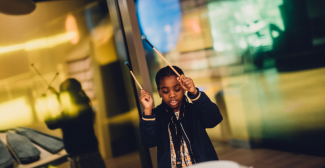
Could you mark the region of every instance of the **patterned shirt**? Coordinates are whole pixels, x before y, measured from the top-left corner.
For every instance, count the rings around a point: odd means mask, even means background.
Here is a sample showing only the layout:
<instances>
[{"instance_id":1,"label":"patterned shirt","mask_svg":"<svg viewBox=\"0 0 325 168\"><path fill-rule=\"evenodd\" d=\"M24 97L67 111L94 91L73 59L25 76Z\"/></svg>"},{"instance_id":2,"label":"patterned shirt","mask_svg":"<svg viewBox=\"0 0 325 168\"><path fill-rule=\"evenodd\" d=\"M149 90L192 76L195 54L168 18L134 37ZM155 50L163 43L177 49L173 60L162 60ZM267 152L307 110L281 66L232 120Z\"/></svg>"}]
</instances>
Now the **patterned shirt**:
<instances>
[{"instance_id":1,"label":"patterned shirt","mask_svg":"<svg viewBox=\"0 0 325 168\"><path fill-rule=\"evenodd\" d=\"M189 151L187 147L186 143L183 137L182 137L181 141L180 150L180 155L182 162L182 167L187 167L192 165L192 162L190 156ZM172 168L176 168L176 155L173 142L172 139L172 137L170 129L169 130L170 141L171 153L171 158ZM175 112L175 115L178 121L179 118L179 112ZM176 128L176 125L175 126Z\"/></svg>"}]
</instances>

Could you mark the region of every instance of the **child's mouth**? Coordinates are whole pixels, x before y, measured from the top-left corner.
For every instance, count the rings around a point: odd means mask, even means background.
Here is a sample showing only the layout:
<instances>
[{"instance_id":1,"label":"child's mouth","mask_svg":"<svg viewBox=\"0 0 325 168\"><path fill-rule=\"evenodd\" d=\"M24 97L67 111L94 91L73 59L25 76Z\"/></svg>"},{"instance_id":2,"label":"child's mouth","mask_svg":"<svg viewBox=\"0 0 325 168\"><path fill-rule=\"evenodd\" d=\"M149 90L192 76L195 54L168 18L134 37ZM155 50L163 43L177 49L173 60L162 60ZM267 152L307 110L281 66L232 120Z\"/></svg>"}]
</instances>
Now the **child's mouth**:
<instances>
[{"instance_id":1,"label":"child's mouth","mask_svg":"<svg viewBox=\"0 0 325 168\"><path fill-rule=\"evenodd\" d=\"M177 105L178 101L172 101L171 100L170 105L173 106Z\"/></svg>"}]
</instances>

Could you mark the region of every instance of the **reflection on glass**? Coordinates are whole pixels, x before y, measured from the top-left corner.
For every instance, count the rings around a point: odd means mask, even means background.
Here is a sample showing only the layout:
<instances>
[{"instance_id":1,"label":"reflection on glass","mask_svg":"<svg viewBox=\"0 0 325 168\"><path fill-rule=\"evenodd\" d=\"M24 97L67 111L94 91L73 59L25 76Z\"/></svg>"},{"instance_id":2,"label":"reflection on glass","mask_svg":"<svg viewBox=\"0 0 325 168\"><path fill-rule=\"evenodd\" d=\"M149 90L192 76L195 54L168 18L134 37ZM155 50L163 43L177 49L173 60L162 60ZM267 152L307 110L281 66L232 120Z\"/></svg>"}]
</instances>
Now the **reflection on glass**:
<instances>
[{"instance_id":1,"label":"reflection on glass","mask_svg":"<svg viewBox=\"0 0 325 168\"><path fill-rule=\"evenodd\" d=\"M33 118L32 115L32 111L30 105L26 102L26 98L25 97L21 97L21 98L14 99L10 101L3 103L0 104L0 130L3 130L13 128L22 125L26 125L31 123Z\"/></svg>"},{"instance_id":2,"label":"reflection on glass","mask_svg":"<svg viewBox=\"0 0 325 168\"><path fill-rule=\"evenodd\" d=\"M324 71L325 61L323 56L325 43L321 39L325 39L325 32L320 23L324 24L325 14L320 12L325 9L310 1L285 1L281 0L271 1L254 0L224 1L213 0L209 1L199 1L189 0L180 2L182 19L180 36L177 45L163 55L171 64L176 65L183 69L186 76L192 77L199 88L204 90L211 99L218 104L225 119L217 128L208 131L213 140L226 141L235 146L239 144L243 147L251 147L257 145L271 148L324 156L319 148L324 140L322 133L325 129L324 116L321 112L325 107L322 101L325 97L320 94L325 91L321 83L324 79L321 75ZM162 67L167 66L153 51L144 44L150 76L153 84L155 73ZM161 100L156 92L153 93L155 104L160 104ZM145 11L137 11L143 15L150 15ZM152 20L149 24L156 24Z\"/></svg>"}]
</instances>

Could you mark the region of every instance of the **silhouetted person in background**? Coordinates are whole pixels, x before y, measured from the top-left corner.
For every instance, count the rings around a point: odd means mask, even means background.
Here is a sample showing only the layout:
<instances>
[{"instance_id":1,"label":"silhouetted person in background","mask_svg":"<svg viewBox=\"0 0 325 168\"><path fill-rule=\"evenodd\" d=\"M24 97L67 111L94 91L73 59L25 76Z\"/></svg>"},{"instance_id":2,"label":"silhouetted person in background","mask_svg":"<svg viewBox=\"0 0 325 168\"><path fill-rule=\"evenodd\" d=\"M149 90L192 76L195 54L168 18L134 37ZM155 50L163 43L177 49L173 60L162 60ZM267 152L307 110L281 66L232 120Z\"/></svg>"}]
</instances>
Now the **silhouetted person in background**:
<instances>
[{"instance_id":1,"label":"silhouetted person in background","mask_svg":"<svg viewBox=\"0 0 325 168\"><path fill-rule=\"evenodd\" d=\"M58 95L58 99L63 109L59 116L53 116L48 112L45 118L45 123L49 129L54 129L61 128L63 135L63 141L65 149L69 155L68 157L70 164L70 168L105 168L104 162L99 152L97 139L95 135L93 126L94 122L94 113L91 107L91 103L88 97L82 89L81 85L76 79L70 78L63 82L60 86L60 93L57 93L54 88L50 87L50 90Z\"/></svg>"}]
</instances>

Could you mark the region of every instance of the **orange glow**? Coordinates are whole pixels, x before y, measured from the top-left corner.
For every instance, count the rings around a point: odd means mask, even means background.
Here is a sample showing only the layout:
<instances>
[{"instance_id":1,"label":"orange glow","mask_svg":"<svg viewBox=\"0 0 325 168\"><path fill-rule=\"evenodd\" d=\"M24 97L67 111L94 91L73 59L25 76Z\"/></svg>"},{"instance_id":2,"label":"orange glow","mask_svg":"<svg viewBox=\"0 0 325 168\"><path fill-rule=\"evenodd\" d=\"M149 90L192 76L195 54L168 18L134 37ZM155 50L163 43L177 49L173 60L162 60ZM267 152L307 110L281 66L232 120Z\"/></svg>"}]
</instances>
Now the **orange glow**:
<instances>
[{"instance_id":1,"label":"orange glow","mask_svg":"<svg viewBox=\"0 0 325 168\"><path fill-rule=\"evenodd\" d=\"M189 27L196 33L197 33L197 34L201 32L200 24L199 24L198 20L193 20L195 19L191 20L188 22Z\"/></svg>"},{"instance_id":2,"label":"orange glow","mask_svg":"<svg viewBox=\"0 0 325 168\"><path fill-rule=\"evenodd\" d=\"M79 41L79 36L77 23L75 17L73 15L69 14L66 19L65 23L65 27L68 34L74 34L74 36L75 37L71 38L70 42L73 44L77 44Z\"/></svg>"}]
</instances>

